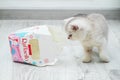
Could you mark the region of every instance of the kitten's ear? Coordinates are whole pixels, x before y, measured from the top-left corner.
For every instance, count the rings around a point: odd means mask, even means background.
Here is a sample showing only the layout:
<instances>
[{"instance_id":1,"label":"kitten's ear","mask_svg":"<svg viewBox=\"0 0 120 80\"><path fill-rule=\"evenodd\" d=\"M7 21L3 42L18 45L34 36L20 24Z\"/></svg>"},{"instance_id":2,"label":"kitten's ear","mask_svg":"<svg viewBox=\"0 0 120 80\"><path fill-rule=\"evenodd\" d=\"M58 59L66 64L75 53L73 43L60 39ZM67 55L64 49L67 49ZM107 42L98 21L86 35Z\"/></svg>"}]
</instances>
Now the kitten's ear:
<instances>
[{"instance_id":1,"label":"kitten's ear","mask_svg":"<svg viewBox=\"0 0 120 80\"><path fill-rule=\"evenodd\" d=\"M71 25L71 29L74 31L76 31L80 28L76 25Z\"/></svg>"}]
</instances>

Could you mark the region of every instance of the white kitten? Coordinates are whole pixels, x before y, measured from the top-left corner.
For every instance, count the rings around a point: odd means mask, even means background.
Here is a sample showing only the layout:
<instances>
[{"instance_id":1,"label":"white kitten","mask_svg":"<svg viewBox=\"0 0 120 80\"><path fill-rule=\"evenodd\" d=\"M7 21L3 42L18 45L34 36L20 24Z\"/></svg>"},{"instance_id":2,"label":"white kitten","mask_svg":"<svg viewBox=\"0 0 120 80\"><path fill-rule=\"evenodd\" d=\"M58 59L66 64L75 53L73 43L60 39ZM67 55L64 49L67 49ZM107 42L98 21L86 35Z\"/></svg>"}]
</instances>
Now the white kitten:
<instances>
[{"instance_id":1,"label":"white kitten","mask_svg":"<svg viewBox=\"0 0 120 80\"><path fill-rule=\"evenodd\" d=\"M97 47L99 52L99 56L101 60L101 61L106 62L108 62L108 60L106 56L105 57L107 43L108 29L108 27L105 19L103 15L99 14L88 14L90 15L75 17L74 17L64 20L66 21L65 28L66 32L68 35L68 39L75 40L79 40L82 44L84 48L85 55L83 59L83 62L90 62L92 60L91 57L92 51L93 47Z\"/></svg>"}]
</instances>

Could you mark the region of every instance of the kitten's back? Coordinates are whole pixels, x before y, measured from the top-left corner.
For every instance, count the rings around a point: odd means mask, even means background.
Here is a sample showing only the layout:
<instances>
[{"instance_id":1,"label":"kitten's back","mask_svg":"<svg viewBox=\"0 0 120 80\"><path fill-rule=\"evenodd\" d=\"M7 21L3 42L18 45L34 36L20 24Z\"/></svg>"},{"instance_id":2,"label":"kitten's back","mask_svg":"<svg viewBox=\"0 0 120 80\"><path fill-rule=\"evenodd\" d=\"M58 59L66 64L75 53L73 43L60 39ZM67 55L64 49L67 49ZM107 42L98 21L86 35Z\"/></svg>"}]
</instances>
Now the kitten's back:
<instances>
[{"instance_id":1,"label":"kitten's back","mask_svg":"<svg viewBox=\"0 0 120 80\"><path fill-rule=\"evenodd\" d=\"M94 25L96 28L97 29L98 29L103 32L103 34L106 38L107 40L108 32L108 26L105 18L102 14L92 13L94 14L89 14L87 17Z\"/></svg>"}]
</instances>

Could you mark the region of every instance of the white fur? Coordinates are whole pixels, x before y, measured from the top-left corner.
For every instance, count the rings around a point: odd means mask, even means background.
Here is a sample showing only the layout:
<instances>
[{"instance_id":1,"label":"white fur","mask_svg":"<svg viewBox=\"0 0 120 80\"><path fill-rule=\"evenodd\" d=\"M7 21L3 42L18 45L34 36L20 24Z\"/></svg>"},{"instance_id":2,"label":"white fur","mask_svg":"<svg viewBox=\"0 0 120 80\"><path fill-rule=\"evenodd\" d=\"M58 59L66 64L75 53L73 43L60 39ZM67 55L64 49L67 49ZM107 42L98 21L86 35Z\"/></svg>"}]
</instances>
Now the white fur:
<instances>
[{"instance_id":1,"label":"white fur","mask_svg":"<svg viewBox=\"0 0 120 80\"><path fill-rule=\"evenodd\" d=\"M99 14L90 14L85 17L73 17L65 20L66 24L65 23L65 28L68 35L72 34L72 37L69 39L74 40L79 40L82 44L84 48L85 55L83 59L83 62L90 62L91 60L91 55L92 49L93 47L97 47L99 52L99 56L101 60L101 61L106 62L108 62L108 60L104 54L106 53L107 39L108 31L108 27L105 19L103 15ZM80 28L78 30L74 31L71 29L71 25L76 25Z\"/></svg>"}]
</instances>

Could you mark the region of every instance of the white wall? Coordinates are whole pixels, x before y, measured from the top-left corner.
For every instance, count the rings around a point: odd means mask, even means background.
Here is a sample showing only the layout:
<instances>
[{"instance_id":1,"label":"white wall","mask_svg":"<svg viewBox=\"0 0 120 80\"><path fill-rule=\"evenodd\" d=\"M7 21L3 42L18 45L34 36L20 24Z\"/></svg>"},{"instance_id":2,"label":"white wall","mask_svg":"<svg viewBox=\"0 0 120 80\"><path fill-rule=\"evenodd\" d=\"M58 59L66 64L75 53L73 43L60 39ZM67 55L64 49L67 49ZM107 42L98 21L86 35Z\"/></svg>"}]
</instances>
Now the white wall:
<instances>
[{"instance_id":1,"label":"white wall","mask_svg":"<svg viewBox=\"0 0 120 80\"><path fill-rule=\"evenodd\" d=\"M0 0L0 9L84 9L82 10L87 9L120 9L120 0Z\"/></svg>"}]
</instances>

